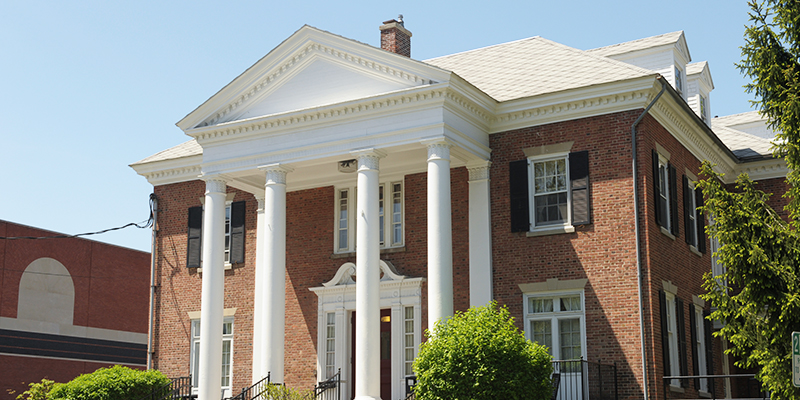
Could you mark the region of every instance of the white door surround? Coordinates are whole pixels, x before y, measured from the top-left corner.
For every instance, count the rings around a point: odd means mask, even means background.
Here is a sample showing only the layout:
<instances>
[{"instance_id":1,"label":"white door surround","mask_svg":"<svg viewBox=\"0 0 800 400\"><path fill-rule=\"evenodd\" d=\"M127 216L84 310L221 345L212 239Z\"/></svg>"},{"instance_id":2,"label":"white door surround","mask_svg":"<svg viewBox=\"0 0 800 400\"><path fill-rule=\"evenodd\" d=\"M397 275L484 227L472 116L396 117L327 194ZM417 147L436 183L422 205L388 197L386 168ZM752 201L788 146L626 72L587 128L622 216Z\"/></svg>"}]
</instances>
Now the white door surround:
<instances>
[{"instance_id":1,"label":"white door surround","mask_svg":"<svg viewBox=\"0 0 800 400\"><path fill-rule=\"evenodd\" d=\"M350 314L356 310L356 265L348 261L340 267L333 278L321 287L310 288L318 297L318 347L317 377L320 381L326 379L326 322L328 313L335 313L335 368L342 371L342 394L345 399L352 398L351 387L351 334ZM392 377L392 399L405 398L405 391L404 312L406 307L414 307L414 331L415 357L422 337L421 330L421 287L426 278L409 278L398 274L392 264L380 259L379 263L381 272L379 309L391 309ZM356 337L356 347L360 340Z\"/></svg>"}]
</instances>

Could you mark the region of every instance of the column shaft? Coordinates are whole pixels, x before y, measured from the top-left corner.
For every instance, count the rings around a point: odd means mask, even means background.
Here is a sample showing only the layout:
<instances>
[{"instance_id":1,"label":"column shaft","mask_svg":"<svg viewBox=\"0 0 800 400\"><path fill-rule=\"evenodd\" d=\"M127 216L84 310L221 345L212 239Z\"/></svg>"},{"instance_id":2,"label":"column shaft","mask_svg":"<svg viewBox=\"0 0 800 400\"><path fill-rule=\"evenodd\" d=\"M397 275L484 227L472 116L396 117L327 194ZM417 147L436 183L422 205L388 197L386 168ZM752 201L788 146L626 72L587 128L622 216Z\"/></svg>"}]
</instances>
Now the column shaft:
<instances>
[{"instance_id":1,"label":"column shaft","mask_svg":"<svg viewBox=\"0 0 800 400\"><path fill-rule=\"evenodd\" d=\"M262 371L262 342L264 326L263 325L264 302L263 298L264 294L264 276L266 272L264 270L264 246L263 241L265 225L264 216L264 196L260 195L256 197L258 204L256 233L257 231L256 249L256 253L254 303L254 327L253 338L252 383L257 382L266 375L267 371Z\"/></svg>"},{"instance_id":2,"label":"column shaft","mask_svg":"<svg viewBox=\"0 0 800 400\"><path fill-rule=\"evenodd\" d=\"M262 298L263 312L261 316L262 322L261 361L262 365L261 370L262 375L271 374L271 382L284 383L285 302L286 233L286 175L289 169L278 164L260 167L266 174L264 205L263 254L263 269Z\"/></svg>"},{"instance_id":3,"label":"column shaft","mask_svg":"<svg viewBox=\"0 0 800 400\"><path fill-rule=\"evenodd\" d=\"M373 150L354 152L358 160L358 172L356 262L356 355L355 400L380 399L380 281L379 202L379 158L383 155Z\"/></svg>"},{"instance_id":4,"label":"column shaft","mask_svg":"<svg viewBox=\"0 0 800 400\"><path fill-rule=\"evenodd\" d=\"M224 240L226 196L226 181L216 178L208 178L206 182L203 223L202 262L202 283L199 360L198 383L199 381L198 396L199 400L217 400L221 395L222 335L224 304Z\"/></svg>"},{"instance_id":5,"label":"column shaft","mask_svg":"<svg viewBox=\"0 0 800 400\"><path fill-rule=\"evenodd\" d=\"M469 230L470 294L470 306L480 306L488 304L493 299L492 282L491 226L490 219L489 162L483 162L473 166L468 165L469 179Z\"/></svg>"},{"instance_id":6,"label":"column shaft","mask_svg":"<svg viewBox=\"0 0 800 400\"><path fill-rule=\"evenodd\" d=\"M450 171L450 145L444 140L426 143L428 150L428 180L427 187L428 225L427 229L428 237L428 328L433 332L434 324L441 319L452 316L454 312L453 299L452 235Z\"/></svg>"}]
</instances>

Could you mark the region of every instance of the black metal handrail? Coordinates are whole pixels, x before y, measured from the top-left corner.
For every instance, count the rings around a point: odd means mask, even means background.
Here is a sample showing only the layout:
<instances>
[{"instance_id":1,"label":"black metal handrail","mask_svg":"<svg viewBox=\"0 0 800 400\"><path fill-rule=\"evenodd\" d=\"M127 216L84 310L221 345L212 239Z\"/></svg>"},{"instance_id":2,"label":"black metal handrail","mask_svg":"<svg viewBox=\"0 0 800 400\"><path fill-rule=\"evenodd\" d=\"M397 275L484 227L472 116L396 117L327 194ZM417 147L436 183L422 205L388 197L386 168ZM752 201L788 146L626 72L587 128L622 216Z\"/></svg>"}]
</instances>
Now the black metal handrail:
<instances>
[{"instance_id":1,"label":"black metal handrail","mask_svg":"<svg viewBox=\"0 0 800 400\"><path fill-rule=\"evenodd\" d=\"M196 395L192 395L191 374L190 376L174 378L170 380L170 382L160 387L155 389L148 395L139 398L136 400L187 400L196 398Z\"/></svg>"},{"instance_id":2,"label":"black metal handrail","mask_svg":"<svg viewBox=\"0 0 800 400\"><path fill-rule=\"evenodd\" d=\"M552 360L554 384L553 399L568 400L618 400L618 392L617 369L616 364L605 364L597 362L591 362L581 358L570 360Z\"/></svg>"},{"instance_id":3,"label":"black metal handrail","mask_svg":"<svg viewBox=\"0 0 800 400\"><path fill-rule=\"evenodd\" d=\"M405 386L406 400L415 400L415 395L414 389L417 384L417 378L414 374L405 378Z\"/></svg>"},{"instance_id":4,"label":"black metal handrail","mask_svg":"<svg viewBox=\"0 0 800 400\"><path fill-rule=\"evenodd\" d=\"M235 396L230 397L225 400L249 400L260 399L265 400L269 398L268 388L271 384L270 379L271 373L268 372L267 376L263 378L249 387L243 388L241 392Z\"/></svg>"},{"instance_id":5,"label":"black metal handrail","mask_svg":"<svg viewBox=\"0 0 800 400\"><path fill-rule=\"evenodd\" d=\"M722 375L701 375L679 376L663 376L665 396L665 398L669 398L669 380L695 380L697 388L701 379L707 379L708 394L712 400L718 399L717 390L726 386L730 387L732 392L731 396L739 396L732 398L745 399L761 399L765 400L770 398L770 393L762 388L761 383L755 378L755 374L726 374ZM723 385L718 387L718 380L723 380ZM722 396L727 399L727 394ZM738 382L730 382L733 380Z\"/></svg>"},{"instance_id":6,"label":"black metal handrail","mask_svg":"<svg viewBox=\"0 0 800 400\"><path fill-rule=\"evenodd\" d=\"M340 368L336 374L324 381L319 382L314 388L314 398L317 399L321 398L325 400L341 400L341 370Z\"/></svg>"}]
</instances>

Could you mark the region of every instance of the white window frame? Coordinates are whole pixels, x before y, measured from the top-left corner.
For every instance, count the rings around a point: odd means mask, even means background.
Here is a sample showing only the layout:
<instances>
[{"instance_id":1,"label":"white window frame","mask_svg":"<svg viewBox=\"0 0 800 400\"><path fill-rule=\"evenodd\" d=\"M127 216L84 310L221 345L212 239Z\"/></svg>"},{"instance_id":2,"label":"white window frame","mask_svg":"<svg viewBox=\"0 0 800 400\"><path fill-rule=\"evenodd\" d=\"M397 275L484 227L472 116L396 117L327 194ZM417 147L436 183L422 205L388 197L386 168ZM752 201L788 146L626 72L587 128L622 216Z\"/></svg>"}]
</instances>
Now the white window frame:
<instances>
[{"instance_id":1,"label":"white window frame","mask_svg":"<svg viewBox=\"0 0 800 400\"><path fill-rule=\"evenodd\" d=\"M551 342L552 348L549 350L552 355L554 360L562 360L561 351L559 321L571 319L579 319L581 334L581 356L585 361L587 348L586 341L585 308L585 297L583 289L578 291L547 292L535 293L525 293L523 296L524 302L525 324L525 335L526 339L533 341L533 332L531 332L531 323L535 321L550 321L551 333ZM553 303L554 311L545 313L534 313L530 306L531 299L552 299ZM577 297L580 299L580 310L574 311L555 311L556 304L560 305L560 298Z\"/></svg>"},{"instance_id":2,"label":"white window frame","mask_svg":"<svg viewBox=\"0 0 800 400\"><path fill-rule=\"evenodd\" d=\"M224 232L224 265L231 265L230 259L231 243L231 225L232 201L226 201L225 213Z\"/></svg>"},{"instance_id":3,"label":"white window frame","mask_svg":"<svg viewBox=\"0 0 800 400\"><path fill-rule=\"evenodd\" d=\"M564 230L566 226L572 228L572 201L571 184L569 170L569 152L553 154L545 156L528 158L528 164L529 206L530 231ZM537 194L536 189L536 164L558 160L563 160L565 170L564 174L565 182L565 190L561 190ZM563 222L549 223L540 223L537 221L536 204L536 197L550 194L566 192L566 213Z\"/></svg>"},{"instance_id":4,"label":"white window frame","mask_svg":"<svg viewBox=\"0 0 800 400\"><path fill-rule=\"evenodd\" d=\"M702 120L707 123L708 121L708 117L707 102L706 97L701 94L700 96L699 94L699 101L700 115Z\"/></svg>"},{"instance_id":5,"label":"white window frame","mask_svg":"<svg viewBox=\"0 0 800 400\"><path fill-rule=\"evenodd\" d=\"M233 355L234 345L233 341L234 327L234 317L225 317L223 320L223 348L222 371L221 376L222 378L221 387L224 393L228 394L232 393L233 369ZM197 394L199 375L199 362L200 330L200 319L193 319L191 322L191 328L190 332L191 336L190 357L190 372L192 376L192 386L193 394ZM227 363L228 371L226 376L225 371L226 363L224 350L226 342L228 345L229 351ZM227 324L230 324L228 332L225 329ZM227 386L223 383L227 378Z\"/></svg>"},{"instance_id":6,"label":"white window frame","mask_svg":"<svg viewBox=\"0 0 800 400\"><path fill-rule=\"evenodd\" d=\"M404 186L403 178L384 181L380 184L379 211L381 235L384 240L380 243L380 248L399 248L404 246L405 215ZM350 253L355 251L356 245L356 224L357 186L342 186L335 188L334 215L334 253ZM394 201L396 193L400 201L399 210L394 210ZM343 200L347 218L341 219L342 202ZM399 225L399 237L395 237L394 230ZM346 240L346 245L341 244L342 234ZM347 198L342 198L342 192L347 192ZM399 192L394 191L395 185L399 185Z\"/></svg>"},{"instance_id":7,"label":"white window frame","mask_svg":"<svg viewBox=\"0 0 800 400\"><path fill-rule=\"evenodd\" d=\"M678 344L678 337L676 311L676 299L675 294L665 291L667 326L669 354L670 368L669 374L672 376L680 376L680 364ZM680 381L677 379L671 379L669 385L675 387L680 388Z\"/></svg>"},{"instance_id":8,"label":"white window frame","mask_svg":"<svg viewBox=\"0 0 800 400\"><path fill-rule=\"evenodd\" d=\"M664 225L662 227L668 232L672 232L672 220L670 198L670 189L669 168L669 160L659 153L658 156L658 170L660 186L659 188L658 199L659 203L657 207L661 207L661 202L663 201L665 205L661 219L662 219Z\"/></svg>"},{"instance_id":9,"label":"white window frame","mask_svg":"<svg viewBox=\"0 0 800 400\"><path fill-rule=\"evenodd\" d=\"M703 316L703 308L697 304L693 304L693 313L692 318L695 318L695 332L696 336L693 343L696 347L696 353L698 357L697 363L699 372L702 376L707 370L706 349L706 345L705 341L706 337L705 332L705 320ZM708 380L705 378L701 378L699 391L708 393Z\"/></svg>"},{"instance_id":10,"label":"white window frame","mask_svg":"<svg viewBox=\"0 0 800 400\"><path fill-rule=\"evenodd\" d=\"M684 87L683 82L683 71L680 67L676 66L673 68L675 69L674 74L675 72L675 84L676 82L675 88L678 93L682 95Z\"/></svg>"}]
</instances>

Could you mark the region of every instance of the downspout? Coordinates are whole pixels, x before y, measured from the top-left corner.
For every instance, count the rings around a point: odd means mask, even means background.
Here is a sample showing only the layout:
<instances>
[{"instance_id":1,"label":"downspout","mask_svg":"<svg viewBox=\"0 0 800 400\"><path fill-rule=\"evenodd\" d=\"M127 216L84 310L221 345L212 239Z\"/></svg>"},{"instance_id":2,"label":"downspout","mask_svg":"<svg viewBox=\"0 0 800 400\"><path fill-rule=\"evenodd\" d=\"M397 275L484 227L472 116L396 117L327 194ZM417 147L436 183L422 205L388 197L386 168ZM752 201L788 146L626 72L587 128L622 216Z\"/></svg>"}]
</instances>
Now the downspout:
<instances>
[{"instance_id":1,"label":"downspout","mask_svg":"<svg viewBox=\"0 0 800 400\"><path fill-rule=\"evenodd\" d=\"M147 370L152 369L153 365L153 359L154 313L154 302L156 286L155 285L155 271L156 249L157 227L158 200L154 193L151 196L151 209L153 214L151 242L151 257L150 298L148 324L147 364Z\"/></svg>"},{"instance_id":2,"label":"downspout","mask_svg":"<svg viewBox=\"0 0 800 400\"><path fill-rule=\"evenodd\" d=\"M632 163L634 194L634 211L635 223L636 255L638 295L642 357L644 400L648 400L647 360L646 356L643 299L642 278L643 280L640 235L639 204L639 189L637 169L637 156L636 127L662 95L666 89L666 83L660 75L656 79L662 84L662 88L652 101L650 102L642 113L634 122L631 127L632 151Z\"/></svg>"}]
</instances>

